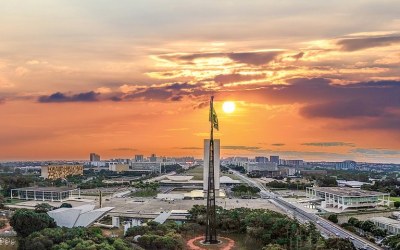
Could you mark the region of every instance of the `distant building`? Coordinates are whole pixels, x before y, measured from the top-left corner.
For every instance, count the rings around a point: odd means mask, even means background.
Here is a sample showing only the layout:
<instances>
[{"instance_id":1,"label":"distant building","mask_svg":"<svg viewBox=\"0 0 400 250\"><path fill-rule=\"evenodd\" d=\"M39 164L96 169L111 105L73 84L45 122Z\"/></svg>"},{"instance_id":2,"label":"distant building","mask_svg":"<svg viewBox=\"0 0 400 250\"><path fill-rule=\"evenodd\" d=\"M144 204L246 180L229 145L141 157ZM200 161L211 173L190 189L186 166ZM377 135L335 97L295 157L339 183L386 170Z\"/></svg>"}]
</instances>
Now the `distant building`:
<instances>
[{"instance_id":1,"label":"distant building","mask_svg":"<svg viewBox=\"0 0 400 250\"><path fill-rule=\"evenodd\" d=\"M214 139L214 177L215 189L218 190L220 189L220 140L218 139ZM205 138L204 143L204 155L203 153L204 158L203 179L203 188L204 190L208 190L209 163L210 149L210 140Z\"/></svg>"},{"instance_id":2,"label":"distant building","mask_svg":"<svg viewBox=\"0 0 400 250\"><path fill-rule=\"evenodd\" d=\"M281 163L280 162L279 158L280 160L279 156L270 156L270 162L272 162L277 164Z\"/></svg>"},{"instance_id":3,"label":"distant building","mask_svg":"<svg viewBox=\"0 0 400 250\"><path fill-rule=\"evenodd\" d=\"M341 170L354 170L358 164L354 161L346 160L348 161L340 162L336 163L335 165L336 169Z\"/></svg>"},{"instance_id":4,"label":"distant building","mask_svg":"<svg viewBox=\"0 0 400 250\"><path fill-rule=\"evenodd\" d=\"M313 199L321 199L321 207L325 208L329 207L341 209L342 211L346 209L374 208L380 205L389 205L390 201L389 199L390 197L388 193L383 193L371 191L342 187L306 187L306 197Z\"/></svg>"},{"instance_id":5,"label":"distant building","mask_svg":"<svg viewBox=\"0 0 400 250\"><path fill-rule=\"evenodd\" d=\"M280 164L294 167L300 167L306 165L304 161L302 160L281 160Z\"/></svg>"},{"instance_id":6,"label":"distant building","mask_svg":"<svg viewBox=\"0 0 400 250\"><path fill-rule=\"evenodd\" d=\"M61 208L47 212L48 215L53 218L57 225L57 226L70 228L75 227L87 227L92 225L95 221L99 219L105 215L115 207L107 207L95 209L95 205L83 205L78 207L68 208Z\"/></svg>"},{"instance_id":7,"label":"distant building","mask_svg":"<svg viewBox=\"0 0 400 250\"><path fill-rule=\"evenodd\" d=\"M338 186L341 187L347 187L356 188L360 189L362 185L366 184L370 184L370 183L355 181L349 181L341 180L337 180Z\"/></svg>"},{"instance_id":8,"label":"distant building","mask_svg":"<svg viewBox=\"0 0 400 250\"><path fill-rule=\"evenodd\" d=\"M11 189L11 199L33 200L44 201L53 201L51 202L57 201L62 202L70 199L74 197L73 194L76 191L80 191L77 189L66 187L27 187L25 188ZM80 192L77 197L80 198Z\"/></svg>"},{"instance_id":9,"label":"distant building","mask_svg":"<svg viewBox=\"0 0 400 250\"><path fill-rule=\"evenodd\" d=\"M249 162L245 168L247 172L258 171L276 171L278 170L277 163L271 162L259 163L261 162Z\"/></svg>"},{"instance_id":10,"label":"distant building","mask_svg":"<svg viewBox=\"0 0 400 250\"><path fill-rule=\"evenodd\" d=\"M152 162L157 162L157 158L156 154L152 154L149 158L149 161Z\"/></svg>"},{"instance_id":11,"label":"distant building","mask_svg":"<svg viewBox=\"0 0 400 250\"><path fill-rule=\"evenodd\" d=\"M135 155L134 160L136 162L143 162L144 160L144 156L142 155Z\"/></svg>"},{"instance_id":12,"label":"distant building","mask_svg":"<svg viewBox=\"0 0 400 250\"><path fill-rule=\"evenodd\" d=\"M46 179L54 179L65 178L70 175L83 175L83 165L50 165L46 166L41 166L41 177L45 178Z\"/></svg>"},{"instance_id":13,"label":"distant building","mask_svg":"<svg viewBox=\"0 0 400 250\"><path fill-rule=\"evenodd\" d=\"M396 235L400 233L400 221L384 217L371 217L373 218L368 219L373 222L375 225L383 230L387 230L390 234Z\"/></svg>"},{"instance_id":14,"label":"distant building","mask_svg":"<svg viewBox=\"0 0 400 250\"><path fill-rule=\"evenodd\" d=\"M267 157L257 156L256 158L255 156L255 161L258 163L265 163L269 161Z\"/></svg>"},{"instance_id":15,"label":"distant building","mask_svg":"<svg viewBox=\"0 0 400 250\"><path fill-rule=\"evenodd\" d=\"M96 162L100 161L100 155L99 155L95 153L90 153L90 161L92 162Z\"/></svg>"},{"instance_id":16,"label":"distant building","mask_svg":"<svg viewBox=\"0 0 400 250\"><path fill-rule=\"evenodd\" d=\"M109 170L112 171L117 172L121 172L128 171L129 169L129 165L127 164L115 162L108 162Z\"/></svg>"},{"instance_id":17,"label":"distant building","mask_svg":"<svg viewBox=\"0 0 400 250\"><path fill-rule=\"evenodd\" d=\"M160 173L161 171L161 167L162 163L156 162L131 162L129 166L129 171L143 172L147 172Z\"/></svg>"}]
</instances>

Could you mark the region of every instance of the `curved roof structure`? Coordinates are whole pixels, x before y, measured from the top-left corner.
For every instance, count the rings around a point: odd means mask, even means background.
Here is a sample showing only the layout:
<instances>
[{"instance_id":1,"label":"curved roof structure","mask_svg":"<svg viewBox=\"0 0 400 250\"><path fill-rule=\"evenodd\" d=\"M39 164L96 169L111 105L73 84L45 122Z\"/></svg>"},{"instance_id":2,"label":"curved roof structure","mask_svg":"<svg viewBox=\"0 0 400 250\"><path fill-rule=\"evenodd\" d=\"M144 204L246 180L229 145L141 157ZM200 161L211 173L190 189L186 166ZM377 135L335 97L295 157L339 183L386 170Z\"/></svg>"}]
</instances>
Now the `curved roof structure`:
<instances>
[{"instance_id":1,"label":"curved roof structure","mask_svg":"<svg viewBox=\"0 0 400 250\"><path fill-rule=\"evenodd\" d=\"M70 208L61 208L47 212L48 215L53 218L58 226L63 227L67 227L69 228L82 226L83 227L87 227L93 224L97 220L113 209L115 207L107 207L95 209L95 205L83 205L78 207Z\"/></svg>"}]
</instances>

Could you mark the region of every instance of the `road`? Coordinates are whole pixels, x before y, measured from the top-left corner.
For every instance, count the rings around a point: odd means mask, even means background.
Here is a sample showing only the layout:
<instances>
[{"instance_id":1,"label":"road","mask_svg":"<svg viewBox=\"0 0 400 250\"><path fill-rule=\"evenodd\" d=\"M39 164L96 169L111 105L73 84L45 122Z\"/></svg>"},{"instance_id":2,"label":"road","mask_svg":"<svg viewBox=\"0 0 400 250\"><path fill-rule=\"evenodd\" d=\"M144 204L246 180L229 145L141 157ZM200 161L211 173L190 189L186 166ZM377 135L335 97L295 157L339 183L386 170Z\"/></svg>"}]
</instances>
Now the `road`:
<instances>
[{"instance_id":1,"label":"road","mask_svg":"<svg viewBox=\"0 0 400 250\"><path fill-rule=\"evenodd\" d=\"M269 199L270 202L278 206L290 216L294 217L301 223L306 223L311 222L315 224L317 228L323 236L328 237L332 237L347 238L352 241L356 248L360 249L375 250L382 250L382 248L344 229L337 225L314 214L308 212L301 208L301 206L298 207L286 201L280 196L269 191L266 187L255 180L248 177L236 171L231 171L236 175L248 184L252 186L257 187L261 190L260 192L261 198L265 199Z\"/></svg>"}]
</instances>

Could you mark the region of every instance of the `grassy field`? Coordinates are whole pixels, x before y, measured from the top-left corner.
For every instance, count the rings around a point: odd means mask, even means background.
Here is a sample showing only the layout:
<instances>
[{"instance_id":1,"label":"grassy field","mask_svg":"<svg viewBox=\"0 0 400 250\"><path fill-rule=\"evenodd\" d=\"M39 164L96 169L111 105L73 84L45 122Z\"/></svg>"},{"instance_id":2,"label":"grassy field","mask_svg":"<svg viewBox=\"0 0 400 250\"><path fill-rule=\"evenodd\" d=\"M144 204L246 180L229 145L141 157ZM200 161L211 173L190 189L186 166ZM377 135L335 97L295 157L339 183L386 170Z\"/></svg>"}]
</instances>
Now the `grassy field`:
<instances>
[{"instance_id":1,"label":"grassy field","mask_svg":"<svg viewBox=\"0 0 400 250\"><path fill-rule=\"evenodd\" d=\"M203 180L203 168L202 166L198 166L198 167L193 168L186 171L185 174L194 176L193 179L194 180Z\"/></svg>"},{"instance_id":2,"label":"grassy field","mask_svg":"<svg viewBox=\"0 0 400 250\"><path fill-rule=\"evenodd\" d=\"M227 174L223 173L220 175L225 176L227 176L234 180L239 180L241 179L237 176L233 174L225 173Z\"/></svg>"},{"instance_id":3,"label":"grassy field","mask_svg":"<svg viewBox=\"0 0 400 250\"><path fill-rule=\"evenodd\" d=\"M394 202L396 201L400 201L400 197L390 197L390 200Z\"/></svg>"},{"instance_id":4,"label":"grassy field","mask_svg":"<svg viewBox=\"0 0 400 250\"><path fill-rule=\"evenodd\" d=\"M130 194L131 197L152 197L157 195L158 191L156 190L145 189L143 190L139 190Z\"/></svg>"}]
</instances>

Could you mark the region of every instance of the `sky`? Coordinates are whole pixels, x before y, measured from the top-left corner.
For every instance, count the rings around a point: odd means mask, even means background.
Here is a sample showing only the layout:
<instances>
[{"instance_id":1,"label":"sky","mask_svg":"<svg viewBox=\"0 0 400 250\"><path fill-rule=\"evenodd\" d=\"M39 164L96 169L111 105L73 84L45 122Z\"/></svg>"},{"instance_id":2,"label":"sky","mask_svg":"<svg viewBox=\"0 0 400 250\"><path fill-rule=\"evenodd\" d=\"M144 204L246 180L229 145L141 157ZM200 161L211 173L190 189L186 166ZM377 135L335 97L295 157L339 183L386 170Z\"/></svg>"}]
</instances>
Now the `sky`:
<instances>
[{"instance_id":1,"label":"sky","mask_svg":"<svg viewBox=\"0 0 400 250\"><path fill-rule=\"evenodd\" d=\"M221 139L221 156L262 156L277 155L289 159L336 161L349 160L400 163L400 2L396 0L274 1L257 0L247 1L174 0L118 1L92 0L28 0L24 1L1 1L0 7L0 160L88 159L90 152L96 152L104 158L132 157L136 154L174 156L202 156L202 141L209 136L208 107L210 96L215 96L215 106L220 128L215 137ZM221 107L225 101L235 101L236 109L232 114L224 113Z\"/></svg>"}]
</instances>

